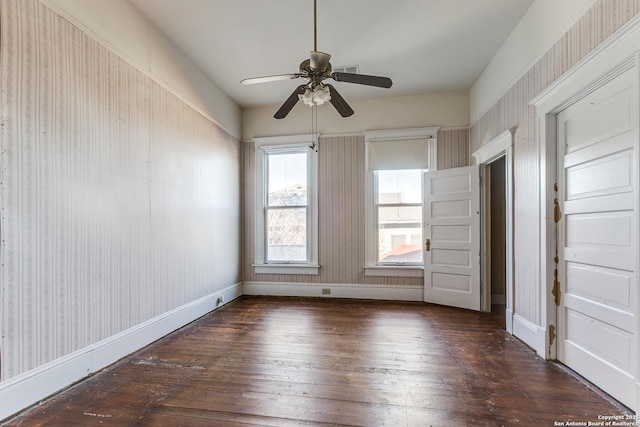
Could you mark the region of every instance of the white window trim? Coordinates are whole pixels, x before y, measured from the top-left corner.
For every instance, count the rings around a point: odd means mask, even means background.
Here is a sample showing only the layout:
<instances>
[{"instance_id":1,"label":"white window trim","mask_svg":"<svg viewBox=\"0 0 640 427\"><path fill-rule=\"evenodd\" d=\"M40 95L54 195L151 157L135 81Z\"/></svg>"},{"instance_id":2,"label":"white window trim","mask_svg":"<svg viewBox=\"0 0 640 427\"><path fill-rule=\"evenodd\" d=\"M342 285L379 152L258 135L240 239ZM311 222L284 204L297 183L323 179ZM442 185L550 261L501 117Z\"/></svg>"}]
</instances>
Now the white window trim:
<instances>
[{"instance_id":1,"label":"white window trim","mask_svg":"<svg viewBox=\"0 0 640 427\"><path fill-rule=\"evenodd\" d=\"M365 276L398 277L424 277L424 266L410 265L394 265L390 264L380 265L377 261L377 232L376 213L374 208L375 196L377 189L375 185L374 171L370 171L367 164L365 164L365 225L366 229L365 236ZM426 127L424 128L396 129L390 130L368 131L363 132L365 139L365 162L368 157L367 151L370 143L384 141L416 139L429 139L429 171L437 171L437 133L440 127Z\"/></svg>"},{"instance_id":2,"label":"white window trim","mask_svg":"<svg viewBox=\"0 0 640 427\"><path fill-rule=\"evenodd\" d=\"M284 274L307 275L318 275L320 267L318 263L318 166L317 144L318 134L302 134L278 137L270 137L252 138L255 145L255 241L255 261L253 267L256 274ZM308 148L308 182L309 240L308 244L309 258L308 263L289 262L267 263L265 255L266 241L265 243L264 203L266 199L265 191L266 175L265 161L267 153L290 150L298 148Z\"/></svg>"}]
</instances>

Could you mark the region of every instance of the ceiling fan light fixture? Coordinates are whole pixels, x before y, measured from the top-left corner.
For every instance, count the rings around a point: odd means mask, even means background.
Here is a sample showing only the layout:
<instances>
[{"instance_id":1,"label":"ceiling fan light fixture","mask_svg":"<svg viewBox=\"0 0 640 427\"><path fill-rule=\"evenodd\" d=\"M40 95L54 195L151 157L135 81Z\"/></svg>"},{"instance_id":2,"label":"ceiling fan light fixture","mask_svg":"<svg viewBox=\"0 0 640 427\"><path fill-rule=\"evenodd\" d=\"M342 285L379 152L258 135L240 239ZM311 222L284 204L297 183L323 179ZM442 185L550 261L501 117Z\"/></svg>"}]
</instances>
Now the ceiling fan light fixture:
<instances>
[{"instance_id":1,"label":"ceiling fan light fixture","mask_svg":"<svg viewBox=\"0 0 640 427\"><path fill-rule=\"evenodd\" d=\"M329 88L323 85L318 85L313 88L306 88L303 94L299 94L298 97L304 104L310 106L310 107L323 105L325 102L330 101L331 97Z\"/></svg>"},{"instance_id":2,"label":"ceiling fan light fixture","mask_svg":"<svg viewBox=\"0 0 640 427\"><path fill-rule=\"evenodd\" d=\"M316 104L317 105L321 105L330 100L331 98L330 91L328 87L324 86L317 86L313 93L313 100Z\"/></svg>"},{"instance_id":3,"label":"ceiling fan light fixture","mask_svg":"<svg viewBox=\"0 0 640 427\"><path fill-rule=\"evenodd\" d=\"M312 107L314 106L313 97L313 93L310 89L306 88L303 94L298 95L298 97L304 104L309 106Z\"/></svg>"}]
</instances>

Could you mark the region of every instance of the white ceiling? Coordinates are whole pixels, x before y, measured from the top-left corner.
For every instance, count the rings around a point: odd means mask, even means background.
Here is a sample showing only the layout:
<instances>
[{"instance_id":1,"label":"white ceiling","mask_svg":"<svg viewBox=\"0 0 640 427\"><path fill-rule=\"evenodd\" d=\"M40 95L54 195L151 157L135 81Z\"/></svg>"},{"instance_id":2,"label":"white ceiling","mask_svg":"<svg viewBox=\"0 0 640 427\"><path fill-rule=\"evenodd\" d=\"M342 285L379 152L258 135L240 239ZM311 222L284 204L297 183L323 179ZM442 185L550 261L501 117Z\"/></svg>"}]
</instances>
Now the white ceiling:
<instances>
[{"instance_id":1,"label":"white ceiling","mask_svg":"<svg viewBox=\"0 0 640 427\"><path fill-rule=\"evenodd\" d=\"M386 89L335 82L335 86L346 99L469 90L489 61L535 0L317 0L317 48L332 55L332 66L360 65L360 73L387 76L393 80L393 88ZM246 86L240 85L240 80L248 77L297 72L300 62L308 57L313 47L313 0L129 0L209 76L214 83L242 107L281 103L302 81L282 81Z\"/></svg>"}]
</instances>

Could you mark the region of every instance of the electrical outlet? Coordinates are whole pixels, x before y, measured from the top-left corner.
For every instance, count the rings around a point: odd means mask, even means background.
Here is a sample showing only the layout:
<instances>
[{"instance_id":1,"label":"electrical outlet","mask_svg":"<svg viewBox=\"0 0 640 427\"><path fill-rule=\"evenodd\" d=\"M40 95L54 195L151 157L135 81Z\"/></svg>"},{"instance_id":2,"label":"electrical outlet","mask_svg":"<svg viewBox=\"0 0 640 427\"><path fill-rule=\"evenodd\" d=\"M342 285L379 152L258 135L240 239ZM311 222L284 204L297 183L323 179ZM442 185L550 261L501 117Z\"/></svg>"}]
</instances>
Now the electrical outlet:
<instances>
[{"instance_id":1,"label":"electrical outlet","mask_svg":"<svg viewBox=\"0 0 640 427\"><path fill-rule=\"evenodd\" d=\"M223 303L223 297L221 296L219 296L216 301L216 306L217 306Z\"/></svg>"},{"instance_id":2,"label":"electrical outlet","mask_svg":"<svg viewBox=\"0 0 640 427\"><path fill-rule=\"evenodd\" d=\"M325 295L331 294L331 289L329 288L322 288L322 294Z\"/></svg>"}]
</instances>

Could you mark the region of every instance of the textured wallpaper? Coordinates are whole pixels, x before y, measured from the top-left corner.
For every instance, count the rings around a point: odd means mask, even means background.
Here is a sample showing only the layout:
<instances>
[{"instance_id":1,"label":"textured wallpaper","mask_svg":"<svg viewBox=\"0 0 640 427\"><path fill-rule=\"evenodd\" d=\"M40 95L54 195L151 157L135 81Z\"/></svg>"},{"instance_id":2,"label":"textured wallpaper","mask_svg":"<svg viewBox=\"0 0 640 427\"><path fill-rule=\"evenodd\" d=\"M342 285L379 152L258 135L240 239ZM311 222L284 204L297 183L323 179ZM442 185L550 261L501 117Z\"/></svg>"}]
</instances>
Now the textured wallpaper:
<instances>
[{"instance_id":1,"label":"textured wallpaper","mask_svg":"<svg viewBox=\"0 0 640 427\"><path fill-rule=\"evenodd\" d=\"M0 293L2 338L0 348L2 381L10 378L121 332L149 319L240 281L239 142L174 94L35 0L3 0L1 4L1 116L2 173L1 192L2 268Z\"/></svg>"}]
</instances>

